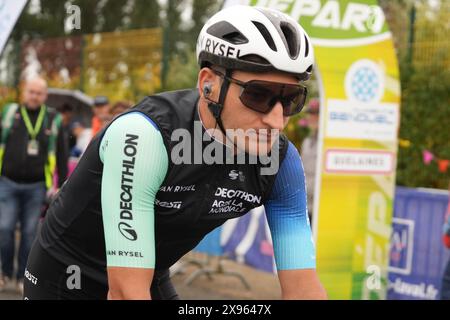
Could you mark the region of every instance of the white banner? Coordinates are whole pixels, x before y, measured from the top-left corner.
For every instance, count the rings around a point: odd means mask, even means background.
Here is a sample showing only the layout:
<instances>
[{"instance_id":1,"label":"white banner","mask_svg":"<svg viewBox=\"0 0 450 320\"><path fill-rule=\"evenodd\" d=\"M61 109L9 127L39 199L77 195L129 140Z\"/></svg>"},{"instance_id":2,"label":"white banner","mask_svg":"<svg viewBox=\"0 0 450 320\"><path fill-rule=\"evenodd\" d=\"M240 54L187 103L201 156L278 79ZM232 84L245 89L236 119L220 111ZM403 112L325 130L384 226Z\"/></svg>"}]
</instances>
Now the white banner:
<instances>
[{"instance_id":1,"label":"white banner","mask_svg":"<svg viewBox=\"0 0 450 320\"><path fill-rule=\"evenodd\" d=\"M26 3L28 0L0 0L0 54L1 54L12 30Z\"/></svg>"},{"instance_id":2,"label":"white banner","mask_svg":"<svg viewBox=\"0 0 450 320\"><path fill-rule=\"evenodd\" d=\"M336 149L335 149L327 149L325 157L325 171L328 173L353 174L363 175L386 174L391 174L394 169L394 154L390 152L375 150Z\"/></svg>"},{"instance_id":3,"label":"white banner","mask_svg":"<svg viewBox=\"0 0 450 320\"><path fill-rule=\"evenodd\" d=\"M325 134L327 138L341 138L363 140L370 140L384 142L392 142L396 141L399 123L399 111L397 105L393 103L382 103L366 104L353 100L328 99L328 107L326 111L326 130Z\"/></svg>"}]
</instances>

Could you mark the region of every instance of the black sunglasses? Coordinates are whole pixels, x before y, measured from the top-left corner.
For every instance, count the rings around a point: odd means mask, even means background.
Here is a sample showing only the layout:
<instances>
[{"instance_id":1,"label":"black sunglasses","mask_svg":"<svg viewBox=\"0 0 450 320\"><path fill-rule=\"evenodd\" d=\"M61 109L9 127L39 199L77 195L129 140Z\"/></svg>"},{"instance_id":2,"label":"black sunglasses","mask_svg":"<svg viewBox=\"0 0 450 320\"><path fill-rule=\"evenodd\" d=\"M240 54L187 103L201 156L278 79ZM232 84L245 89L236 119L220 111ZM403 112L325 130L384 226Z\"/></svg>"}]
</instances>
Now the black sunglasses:
<instances>
[{"instance_id":1,"label":"black sunglasses","mask_svg":"<svg viewBox=\"0 0 450 320\"><path fill-rule=\"evenodd\" d=\"M240 99L243 104L253 110L262 113L268 113L271 111L278 101L280 101L283 107L283 115L287 117L299 113L304 107L307 95L307 88L299 84L289 84L260 80L253 80L245 82L227 76L215 70L213 70L216 74L241 87Z\"/></svg>"}]
</instances>

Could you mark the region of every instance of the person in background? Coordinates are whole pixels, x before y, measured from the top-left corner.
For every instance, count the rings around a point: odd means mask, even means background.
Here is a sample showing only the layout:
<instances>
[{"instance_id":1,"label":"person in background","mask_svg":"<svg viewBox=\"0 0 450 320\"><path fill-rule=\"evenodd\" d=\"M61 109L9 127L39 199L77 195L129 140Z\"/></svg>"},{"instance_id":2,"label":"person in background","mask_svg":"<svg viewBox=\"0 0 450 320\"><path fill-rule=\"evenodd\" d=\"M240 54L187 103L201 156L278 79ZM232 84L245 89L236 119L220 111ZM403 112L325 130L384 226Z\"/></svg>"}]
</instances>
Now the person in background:
<instances>
[{"instance_id":1,"label":"person in background","mask_svg":"<svg viewBox=\"0 0 450 320\"><path fill-rule=\"evenodd\" d=\"M444 300L450 300L450 260L449 260L446 268L443 275L441 291L441 299ZM445 246L449 249L450 249L450 183L449 186L449 201L445 218L443 229L443 242Z\"/></svg>"},{"instance_id":2,"label":"person in background","mask_svg":"<svg viewBox=\"0 0 450 320\"><path fill-rule=\"evenodd\" d=\"M110 111L112 118L114 118L126 111L132 107L132 104L128 102L124 101L118 101L120 102L116 102L112 107Z\"/></svg>"},{"instance_id":3,"label":"person in background","mask_svg":"<svg viewBox=\"0 0 450 320\"><path fill-rule=\"evenodd\" d=\"M72 126L72 131L74 135L76 138L76 142L70 152L72 157L76 158L80 158L85 151L91 140L94 135L92 133L92 129L90 128L86 128L79 122L75 122Z\"/></svg>"},{"instance_id":4,"label":"person in background","mask_svg":"<svg viewBox=\"0 0 450 320\"><path fill-rule=\"evenodd\" d=\"M72 126L74 122L74 112L73 107L69 104L66 103L62 105L61 109L62 123L62 127L67 137L68 145L70 151L75 145L76 143L76 137L73 133Z\"/></svg>"},{"instance_id":5,"label":"person in background","mask_svg":"<svg viewBox=\"0 0 450 320\"><path fill-rule=\"evenodd\" d=\"M41 209L45 202L47 190L51 190L53 183L53 175L57 166L60 187L67 176L67 162L68 158L67 143L62 126L62 118L60 114L45 105L47 97L47 84L44 79L37 77L27 81L24 88L23 99L23 104L10 104L5 106L2 111L0 129L1 133L0 156L0 248L2 267L2 274L0 278L0 291L15 277L17 281L17 288L19 292L23 290L23 279L28 255L36 234L38 224L41 214ZM18 256L18 267L17 274L13 275L16 222L20 222L21 235Z\"/></svg>"},{"instance_id":6,"label":"person in background","mask_svg":"<svg viewBox=\"0 0 450 320\"><path fill-rule=\"evenodd\" d=\"M108 124L111 119L110 110L110 104L108 98L104 96L97 96L94 98L93 109L94 115L92 119L92 138L104 127Z\"/></svg>"},{"instance_id":7,"label":"person in background","mask_svg":"<svg viewBox=\"0 0 450 320\"><path fill-rule=\"evenodd\" d=\"M317 157L318 141L319 113L320 105L318 99L312 98L309 103L306 111L307 115L308 126L310 130L308 137L305 138L302 144L301 153L306 180L307 192L307 200L308 214L311 221L313 216L314 202L315 178Z\"/></svg>"}]
</instances>

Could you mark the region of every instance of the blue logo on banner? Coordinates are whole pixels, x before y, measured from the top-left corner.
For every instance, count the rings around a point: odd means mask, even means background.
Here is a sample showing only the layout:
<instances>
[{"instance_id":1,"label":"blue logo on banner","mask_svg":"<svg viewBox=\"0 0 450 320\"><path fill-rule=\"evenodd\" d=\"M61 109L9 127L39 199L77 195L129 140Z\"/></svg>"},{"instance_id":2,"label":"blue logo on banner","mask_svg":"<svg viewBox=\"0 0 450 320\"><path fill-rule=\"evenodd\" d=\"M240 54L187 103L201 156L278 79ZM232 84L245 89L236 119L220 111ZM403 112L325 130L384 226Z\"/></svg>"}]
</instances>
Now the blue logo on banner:
<instances>
[{"instance_id":1,"label":"blue logo on banner","mask_svg":"<svg viewBox=\"0 0 450 320\"><path fill-rule=\"evenodd\" d=\"M354 97L359 100L363 102L368 102L374 100L378 93L380 80L376 72L367 66L364 66L356 71L353 77L352 82L352 88Z\"/></svg>"},{"instance_id":2,"label":"blue logo on banner","mask_svg":"<svg viewBox=\"0 0 450 320\"><path fill-rule=\"evenodd\" d=\"M393 230L391 239L390 262L390 269L400 273L406 274L410 274L411 270L411 262L413 250L413 243L414 221L411 220L394 218L393 225L392 224Z\"/></svg>"}]
</instances>

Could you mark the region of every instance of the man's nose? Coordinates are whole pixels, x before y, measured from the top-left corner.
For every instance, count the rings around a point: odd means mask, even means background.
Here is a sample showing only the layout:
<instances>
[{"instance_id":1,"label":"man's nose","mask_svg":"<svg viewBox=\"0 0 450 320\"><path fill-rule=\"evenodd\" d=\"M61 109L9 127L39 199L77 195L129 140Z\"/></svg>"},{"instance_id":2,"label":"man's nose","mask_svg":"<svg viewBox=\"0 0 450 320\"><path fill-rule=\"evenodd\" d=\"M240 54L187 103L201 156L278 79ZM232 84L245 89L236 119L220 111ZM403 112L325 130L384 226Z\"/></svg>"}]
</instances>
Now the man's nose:
<instances>
[{"instance_id":1,"label":"man's nose","mask_svg":"<svg viewBox=\"0 0 450 320\"><path fill-rule=\"evenodd\" d=\"M284 122L283 107L280 101L277 101L275 105L271 110L269 113L263 115L262 120L263 123L272 129L276 129L280 130L280 131L284 129Z\"/></svg>"}]
</instances>

